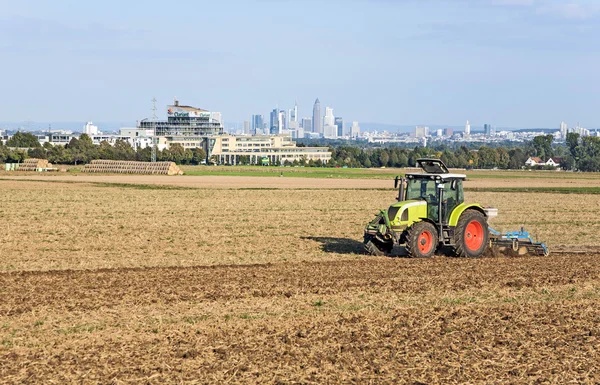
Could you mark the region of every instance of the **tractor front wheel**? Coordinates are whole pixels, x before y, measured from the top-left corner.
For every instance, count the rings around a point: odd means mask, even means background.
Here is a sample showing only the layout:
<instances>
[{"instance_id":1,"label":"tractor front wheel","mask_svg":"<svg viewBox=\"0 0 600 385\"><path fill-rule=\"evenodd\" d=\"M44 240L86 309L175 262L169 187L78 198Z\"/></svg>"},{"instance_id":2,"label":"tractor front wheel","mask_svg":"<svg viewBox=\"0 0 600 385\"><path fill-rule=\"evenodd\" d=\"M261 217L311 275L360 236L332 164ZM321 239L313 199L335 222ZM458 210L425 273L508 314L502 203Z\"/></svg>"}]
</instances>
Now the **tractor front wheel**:
<instances>
[{"instance_id":1,"label":"tractor front wheel","mask_svg":"<svg viewBox=\"0 0 600 385\"><path fill-rule=\"evenodd\" d=\"M438 241L437 231L434 225L428 222L421 221L414 224L407 230L406 243L406 249L409 256L415 258L429 258L434 254Z\"/></svg>"},{"instance_id":2,"label":"tractor front wheel","mask_svg":"<svg viewBox=\"0 0 600 385\"><path fill-rule=\"evenodd\" d=\"M387 242L385 243L380 241L376 238L372 236L365 236L364 241L364 248L367 253L376 256L387 256L391 255L393 248L393 242Z\"/></svg>"},{"instance_id":3,"label":"tractor front wheel","mask_svg":"<svg viewBox=\"0 0 600 385\"><path fill-rule=\"evenodd\" d=\"M455 255L459 257L466 257L477 258L483 255L488 245L488 225L485 216L481 212L473 210L467 210L460 217L455 230L455 245L454 247Z\"/></svg>"}]
</instances>

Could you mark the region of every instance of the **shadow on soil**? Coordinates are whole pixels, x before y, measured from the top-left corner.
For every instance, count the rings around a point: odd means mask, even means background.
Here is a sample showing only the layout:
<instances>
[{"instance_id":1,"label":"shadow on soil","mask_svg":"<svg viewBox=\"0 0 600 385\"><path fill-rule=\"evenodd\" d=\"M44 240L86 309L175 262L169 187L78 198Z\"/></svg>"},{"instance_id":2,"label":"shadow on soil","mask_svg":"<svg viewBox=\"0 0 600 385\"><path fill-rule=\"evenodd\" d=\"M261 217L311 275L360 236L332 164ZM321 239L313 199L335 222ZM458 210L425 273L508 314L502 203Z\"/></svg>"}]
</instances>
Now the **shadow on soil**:
<instances>
[{"instance_id":1,"label":"shadow on soil","mask_svg":"<svg viewBox=\"0 0 600 385\"><path fill-rule=\"evenodd\" d=\"M347 238L323 237L302 237L303 239L316 241L321 243L321 250L328 253L347 254L366 254L364 248L363 242ZM395 246L390 256L391 257L408 257L406 250L403 246ZM437 256L453 256L452 249L448 247L441 247L436 253Z\"/></svg>"},{"instance_id":2,"label":"shadow on soil","mask_svg":"<svg viewBox=\"0 0 600 385\"><path fill-rule=\"evenodd\" d=\"M321 249L325 252L329 253L348 254L365 254L364 250L363 243L359 241L352 239L345 238L323 237L314 237L302 237L302 239L311 240L316 241L321 243Z\"/></svg>"}]
</instances>

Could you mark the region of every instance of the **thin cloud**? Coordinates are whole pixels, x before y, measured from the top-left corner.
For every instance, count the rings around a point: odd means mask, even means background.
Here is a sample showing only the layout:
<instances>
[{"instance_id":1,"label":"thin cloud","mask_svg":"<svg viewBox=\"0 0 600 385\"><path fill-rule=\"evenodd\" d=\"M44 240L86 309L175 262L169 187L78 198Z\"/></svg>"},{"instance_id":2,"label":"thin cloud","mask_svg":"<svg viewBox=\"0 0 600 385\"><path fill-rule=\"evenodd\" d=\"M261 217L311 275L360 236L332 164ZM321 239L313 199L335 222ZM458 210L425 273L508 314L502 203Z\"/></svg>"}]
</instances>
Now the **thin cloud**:
<instances>
[{"instance_id":1,"label":"thin cloud","mask_svg":"<svg viewBox=\"0 0 600 385\"><path fill-rule=\"evenodd\" d=\"M551 15L572 20L587 20L596 17L600 12L600 6L596 5L586 4L572 2L564 4L555 3L537 8L537 13Z\"/></svg>"},{"instance_id":2,"label":"thin cloud","mask_svg":"<svg viewBox=\"0 0 600 385\"><path fill-rule=\"evenodd\" d=\"M536 3L535 2L534 0L492 0L492 5L499 6L532 6Z\"/></svg>"}]
</instances>

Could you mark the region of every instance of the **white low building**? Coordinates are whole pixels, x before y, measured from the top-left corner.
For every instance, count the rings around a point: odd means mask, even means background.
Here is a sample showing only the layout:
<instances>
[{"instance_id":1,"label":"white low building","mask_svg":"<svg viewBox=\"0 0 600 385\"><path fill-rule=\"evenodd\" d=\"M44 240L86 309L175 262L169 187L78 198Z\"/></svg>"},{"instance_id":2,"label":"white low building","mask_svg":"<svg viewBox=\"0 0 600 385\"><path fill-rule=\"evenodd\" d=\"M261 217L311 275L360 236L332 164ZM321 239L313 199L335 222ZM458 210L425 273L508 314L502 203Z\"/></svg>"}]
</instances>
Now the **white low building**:
<instances>
[{"instance_id":1,"label":"white low building","mask_svg":"<svg viewBox=\"0 0 600 385\"><path fill-rule=\"evenodd\" d=\"M331 159L331 153L327 147L297 147L295 142L291 140L291 137L282 135L264 136L243 136L222 135L212 138L214 142L209 155L216 159L219 164L239 164L241 156L247 156L250 164L261 164L264 158L268 159L269 164L283 164L286 160L289 162L300 161L319 160L327 164Z\"/></svg>"}]
</instances>

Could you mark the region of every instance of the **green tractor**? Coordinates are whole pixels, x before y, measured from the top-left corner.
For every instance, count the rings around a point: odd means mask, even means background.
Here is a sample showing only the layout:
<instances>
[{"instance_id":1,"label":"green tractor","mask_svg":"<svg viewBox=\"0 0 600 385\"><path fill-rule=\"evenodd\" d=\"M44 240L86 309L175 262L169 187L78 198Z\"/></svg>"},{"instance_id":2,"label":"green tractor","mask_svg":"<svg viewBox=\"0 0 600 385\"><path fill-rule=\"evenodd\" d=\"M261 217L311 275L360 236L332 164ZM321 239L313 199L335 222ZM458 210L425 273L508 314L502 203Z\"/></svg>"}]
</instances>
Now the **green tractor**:
<instances>
[{"instance_id":1,"label":"green tractor","mask_svg":"<svg viewBox=\"0 0 600 385\"><path fill-rule=\"evenodd\" d=\"M364 231L364 246L366 251L374 256L391 255L394 245L404 245L409 256L421 258L431 257L440 247L448 247L456 257L481 257L489 246L496 245L503 249L511 249L520 254L524 254L529 252L540 255L548 255L548 250L544 244L533 242L529 234L522 229L518 232L500 233L488 227L488 219L497 215L497 209L484 207L479 204L468 204L464 202L463 182L467 176L463 174L452 174L440 159L418 159L417 163L425 173L407 173L404 178L395 177L395 188L399 188L398 200L386 210L381 210L374 220L368 223Z\"/></svg>"}]
</instances>

